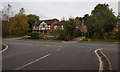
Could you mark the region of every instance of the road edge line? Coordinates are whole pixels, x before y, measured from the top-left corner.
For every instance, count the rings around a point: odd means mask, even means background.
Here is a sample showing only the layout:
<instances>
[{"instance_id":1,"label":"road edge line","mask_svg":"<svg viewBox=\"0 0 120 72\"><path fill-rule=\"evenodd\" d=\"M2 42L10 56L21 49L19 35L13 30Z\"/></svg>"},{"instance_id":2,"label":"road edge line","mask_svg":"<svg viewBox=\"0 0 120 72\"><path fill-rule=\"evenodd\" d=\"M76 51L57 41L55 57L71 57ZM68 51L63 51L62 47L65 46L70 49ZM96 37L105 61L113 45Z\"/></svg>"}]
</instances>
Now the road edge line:
<instances>
[{"instance_id":1,"label":"road edge line","mask_svg":"<svg viewBox=\"0 0 120 72\"><path fill-rule=\"evenodd\" d=\"M3 43L1 43L7 47L1 51L0 52L1 53L2 53L8 49L8 45L7 45Z\"/></svg>"},{"instance_id":2,"label":"road edge line","mask_svg":"<svg viewBox=\"0 0 120 72\"><path fill-rule=\"evenodd\" d=\"M99 72L102 72L103 68L103 62L101 58L97 52L97 51L101 49L97 49L96 51L95 49L95 54L97 55L99 62Z\"/></svg>"},{"instance_id":3,"label":"road edge line","mask_svg":"<svg viewBox=\"0 0 120 72\"><path fill-rule=\"evenodd\" d=\"M107 60L109 64L110 68L110 70L112 70L112 66L110 61L106 55L101 51L101 48L100 50L101 52Z\"/></svg>"}]
</instances>

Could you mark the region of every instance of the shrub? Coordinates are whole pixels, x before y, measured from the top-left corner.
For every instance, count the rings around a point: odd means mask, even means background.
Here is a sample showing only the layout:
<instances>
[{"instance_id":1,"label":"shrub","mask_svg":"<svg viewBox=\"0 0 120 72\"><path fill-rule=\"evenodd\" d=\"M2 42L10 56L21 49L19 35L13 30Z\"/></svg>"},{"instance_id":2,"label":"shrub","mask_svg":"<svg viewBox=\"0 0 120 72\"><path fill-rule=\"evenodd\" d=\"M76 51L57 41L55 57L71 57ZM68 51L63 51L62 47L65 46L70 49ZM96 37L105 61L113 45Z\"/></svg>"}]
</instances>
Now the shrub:
<instances>
[{"instance_id":1,"label":"shrub","mask_svg":"<svg viewBox=\"0 0 120 72\"><path fill-rule=\"evenodd\" d=\"M56 38L59 40L64 40L65 36L62 30L60 33L59 31L59 36Z\"/></svg>"},{"instance_id":2,"label":"shrub","mask_svg":"<svg viewBox=\"0 0 120 72\"><path fill-rule=\"evenodd\" d=\"M30 39L39 39L38 33L31 33L27 35L31 36Z\"/></svg>"},{"instance_id":3,"label":"shrub","mask_svg":"<svg viewBox=\"0 0 120 72\"><path fill-rule=\"evenodd\" d=\"M95 39L99 39L100 37L100 33L95 32L94 34L93 32L93 38Z\"/></svg>"},{"instance_id":4,"label":"shrub","mask_svg":"<svg viewBox=\"0 0 120 72\"><path fill-rule=\"evenodd\" d=\"M117 37L118 40L120 40L120 32L118 32Z\"/></svg>"},{"instance_id":5,"label":"shrub","mask_svg":"<svg viewBox=\"0 0 120 72\"><path fill-rule=\"evenodd\" d=\"M116 34L116 39L119 40L120 38L120 32L115 32Z\"/></svg>"},{"instance_id":6,"label":"shrub","mask_svg":"<svg viewBox=\"0 0 120 72\"><path fill-rule=\"evenodd\" d=\"M90 33L86 32L84 34L86 38L89 38L89 34Z\"/></svg>"},{"instance_id":7,"label":"shrub","mask_svg":"<svg viewBox=\"0 0 120 72\"><path fill-rule=\"evenodd\" d=\"M55 40L57 38L53 37L50 37L46 36L45 39L48 40Z\"/></svg>"},{"instance_id":8,"label":"shrub","mask_svg":"<svg viewBox=\"0 0 120 72\"><path fill-rule=\"evenodd\" d=\"M108 39L109 37L109 33L105 32L107 33L104 33L103 37L104 39Z\"/></svg>"},{"instance_id":9,"label":"shrub","mask_svg":"<svg viewBox=\"0 0 120 72\"><path fill-rule=\"evenodd\" d=\"M66 34L64 38L65 41L68 41L72 39L71 35L70 34Z\"/></svg>"},{"instance_id":10,"label":"shrub","mask_svg":"<svg viewBox=\"0 0 120 72\"><path fill-rule=\"evenodd\" d=\"M80 31L76 31L75 29L73 36L76 37L82 36L82 32ZM88 37L88 33L87 32L83 32L83 36Z\"/></svg>"},{"instance_id":11,"label":"shrub","mask_svg":"<svg viewBox=\"0 0 120 72\"><path fill-rule=\"evenodd\" d=\"M40 39L44 38L44 34L40 33L38 33L38 35L39 39Z\"/></svg>"},{"instance_id":12,"label":"shrub","mask_svg":"<svg viewBox=\"0 0 120 72\"><path fill-rule=\"evenodd\" d=\"M117 37L115 32L109 32L109 39L116 39Z\"/></svg>"}]
</instances>

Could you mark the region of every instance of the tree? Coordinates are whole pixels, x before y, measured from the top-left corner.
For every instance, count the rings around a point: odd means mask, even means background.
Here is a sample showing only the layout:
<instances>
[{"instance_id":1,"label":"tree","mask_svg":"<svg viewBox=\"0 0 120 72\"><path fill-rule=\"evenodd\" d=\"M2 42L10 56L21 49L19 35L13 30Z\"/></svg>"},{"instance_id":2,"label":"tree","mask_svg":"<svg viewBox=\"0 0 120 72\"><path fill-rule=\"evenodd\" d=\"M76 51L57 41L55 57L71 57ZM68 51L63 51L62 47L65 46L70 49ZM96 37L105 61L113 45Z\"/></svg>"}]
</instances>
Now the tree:
<instances>
[{"instance_id":1,"label":"tree","mask_svg":"<svg viewBox=\"0 0 120 72\"><path fill-rule=\"evenodd\" d=\"M91 13L90 17L88 18L87 29L90 34L89 34L91 38L93 34L94 33L97 32L95 33L100 33L100 38L103 38L103 34L106 32L111 32L117 23L117 18L116 18L112 9L110 9L108 4L98 4Z\"/></svg>"},{"instance_id":2,"label":"tree","mask_svg":"<svg viewBox=\"0 0 120 72\"><path fill-rule=\"evenodd\" d=\"M28 20L27 19L29 26L29 32L32 32L32 26L35 22L35 20L36 18L38 22L39 18L40 17L34 14L29 14L28 16L27 14Z\"/></svg>"},{"instance_id":3,"label":"tree","mask_svg":"<svg viewBox=\"0 0 120 72\"><path fill-rule=\"evenodd\" d=\"M13 11L11 11L12 9L12 7L9 3L8 6L3 8L1 12L2 14L2 20L5 21L9 21L9 20L13 15Z\"/></svg>"},{"instance_id":4,"label":"tree","mask_svg":"<svg viewBox=\"0 0 120 72\"><path fill-rule=\"evenodd\" d=\"M7 21L2 21L2 37L7 37L9 35L9 31L8 33L9 29L9 22Z\"/></svg>"},{"instance_id":5,"label":"tree","mask_svg":"<svg viewBox=\"0 0 120 72\"><path fill-rule=\"evenodd\" d=\"M76 17L75 20L80 20L82 22L83 17Z\"/></svg>"},{"instance_id":6,"label":"tree","mask_svg":"<svg viewBox=\"0 0 120 72\"><path fill-rule=\"evenodd\" d=\"M84 20L84 24L85 26L88 22L89 14L85 14L83 18Z\"/></svg>"},{"instance_id":7,"label":"tree","mask_svg":"<svg viewBox=\"0 0 120 72\"><path fill-rule=\"evenodd\" d=\"M10 35L16 36L20 36L24 35L27 30L28 30L29 26L29 24L27 22L27 16L23 13L25 12L24 8L21 8L20 11L21 12L15 15L15 16L10 19L10 26L9 31Z\"/></svg>"},{"instance_id":8,"label":"tree","mask_svg":"<svg viewBox=\"0 0 120 72\"><path fill-rule=\"evenodd\" d=\"M58 39L68 41L75 37L75 29L77 25L76 21L74 20L76 19L68 18L70 19L66 21L62 21L62 25L60 25L59 30L58 28L57 32L59 35L58 34ZM63 25L63 30L62 28Z\"/></svg>"},{"instance_id":9,"label":"tree","mask_svg":"<svg viewBox=\"0 0 120 72\"><path fill-rule=\"evenodd\" d=\"M9 31L9 27L10 23L9 25L9 20L13 15L12 7L9 3L8 6L5 7L1 10L3 11L0 11L1 16L0 21L2 21L2 36L5 37L9 35L8 29Z\"/></svg>"}]
</instances>

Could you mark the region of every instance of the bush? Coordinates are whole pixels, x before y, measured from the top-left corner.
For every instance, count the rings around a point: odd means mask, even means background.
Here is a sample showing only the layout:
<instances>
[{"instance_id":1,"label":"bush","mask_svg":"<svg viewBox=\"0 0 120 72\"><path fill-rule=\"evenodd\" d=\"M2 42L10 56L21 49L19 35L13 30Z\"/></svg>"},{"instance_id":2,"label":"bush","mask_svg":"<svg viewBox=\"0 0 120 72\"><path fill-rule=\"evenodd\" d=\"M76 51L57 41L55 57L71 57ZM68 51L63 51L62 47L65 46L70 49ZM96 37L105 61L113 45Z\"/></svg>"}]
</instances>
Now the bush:
<instances>
[{"instance_id":1,"label":"bush","mask_svg":"<svg viewBox=\"0 0 120 72\"><path fill-rule=\"evenodd\" d=\"M109 32L109 39L116 39L117 37L115 32Z\"/></svg>"},{"instance_id":2,"label":"bush","mask_svg":"<svg viewBox=\"0 0 120 72\"><path fill-rule=\"evenodd\" d=\"M65 36L63 32L64 31L58 33L61 34L56 38L59 40L64 40Z\"/></svg>"},{"instance_id":3,"label":"bush","mask_svg":"<svg viewBox=\"0 0 120 72\"><path fill-rule=\"evenodd\" d=\"M99 39L100 37L100 33L95 32L94 34L93 32L93 38L95 39Z\"/></svg>"},{"instance_id":4,"label":"bush","mask_svg":"<svg viewBox=\"0 0 120 72\"><path fill-rule=\"evenodd\" d=\"M120 32L115 32L116 34L116 38L115 39L119 40L120 38Z\"/></svg>"},{"instance_id":5,"label":"bush","mask_svg":"<svg viewBox=\"0 0 120 72\"><path fill-rule=\"evenodd\" d=\"M83 41L88 41L89 38L84 38Z\"/></svg>"},{"instance_id":6,"label":"bush","mask_svg":"<svg viewBox=\"0 0 120 72\"><path fill-rule=\"evenodd\" d=\"M56 38L54 37L50 37L46 36L45 39L46 40L56 40Z\"/></svg>"},{"instance_id":7,"label":"bush","mask_svg":"<svg viewBox=\"0 0 120 72\"><path fill-rule=\"evenodd\" d=\"M86 32L84 34L86 38L89 38L89 34L90 33Z\"/></svg>"},{"instance_id":8,"label":"bush","mask_svg":"<svg viewBox=\"0 0 120 72\"><path fill-rule=\"evenodd\" d=\"M38 33L38 35L39 39L43 39L44 38L44 34L40 33Z\"/></svg>"},{"instance_id":9,"label":"bush","mask_svg":"<svg viewBox=\"0 0 120 72\"><path fill-rule=\"evenodd\" d=\"M109 33L105 32L107 33L104 33L103 38L105 39L109 39Z\"/></svg>"},{"instance_id":10,"label":"bush","mask_svg":"<svg viewBox=\"0 0 120 72\"><path fill-rule=\"evenodd\" d=\"M27 35L31 36L30 39L39 39L38 33L31 33Z\"/></svg>"},{"instance_id":11,"label":"bush","mask_svg":"<svg viewBox=\"0 0 120 72\"><path fill-rule=\"evenodd\" d=\"M64 38L65 41L68 41L72 39L71 35L70 34L66 34Z\"/></svg>"},{"instance_id":12,"label":"bush","mask_svg":"<svg viewBox=\"0 0 120 72\"><path fill-rule=\"evenodd\" d=\"M120 32L118 32L117 35L117 39L120 40Z\"/></svg>"},{"instance_id":13,"label":"bush","mask_svg":"<svg viewBox=\"0 0 120 72\"><path fill-rule=\"evenodd\" d=\"M80 31L74 31L74 32L73 36L76 37L82 36L82 32ZM87 36L88 38L88 33L84 32L83 31L83 36Z\"/></svg>"}]
</instances>

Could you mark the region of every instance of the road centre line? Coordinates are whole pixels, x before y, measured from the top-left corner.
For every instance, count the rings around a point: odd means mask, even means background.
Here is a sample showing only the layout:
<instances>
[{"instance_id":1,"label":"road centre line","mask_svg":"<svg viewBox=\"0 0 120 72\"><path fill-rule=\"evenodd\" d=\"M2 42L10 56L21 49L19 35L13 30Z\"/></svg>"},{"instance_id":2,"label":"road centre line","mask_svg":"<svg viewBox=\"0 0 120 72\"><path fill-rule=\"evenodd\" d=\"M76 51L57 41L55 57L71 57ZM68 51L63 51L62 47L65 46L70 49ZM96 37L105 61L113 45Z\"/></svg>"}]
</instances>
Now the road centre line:
<instances>
[{"instance_id":1,"label":"road centre line","mask_svg":"<svg viewBox=\"0 0 120 72\"><path fill-rule=\"evenodd\" d=\"M34 63L41 60L42 59L43 59L49 56L50 55L52 54L48 54L35 60L24 65L15 69L16 70L18 70L25 67Z\"/></svg>"}]
</instances>

